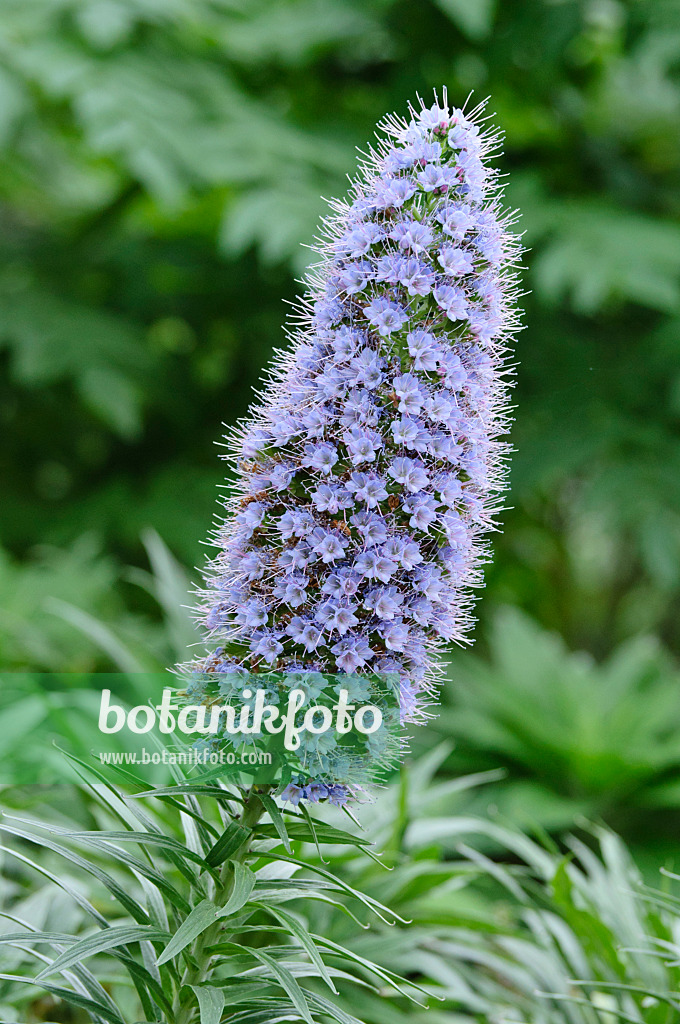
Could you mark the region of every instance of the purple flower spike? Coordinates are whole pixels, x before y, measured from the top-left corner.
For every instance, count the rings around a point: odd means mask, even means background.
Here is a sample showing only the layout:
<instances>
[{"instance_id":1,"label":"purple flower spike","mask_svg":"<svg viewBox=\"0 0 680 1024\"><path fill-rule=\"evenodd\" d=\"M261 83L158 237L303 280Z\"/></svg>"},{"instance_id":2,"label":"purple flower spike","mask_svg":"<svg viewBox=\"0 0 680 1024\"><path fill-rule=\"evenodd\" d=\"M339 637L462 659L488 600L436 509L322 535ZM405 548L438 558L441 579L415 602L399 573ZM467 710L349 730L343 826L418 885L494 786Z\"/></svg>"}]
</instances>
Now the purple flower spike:
<instances>
[{"instance_id":1,"label":"purple flower spike","mask_svg":"<svg viewBox=\"0 0 680 1024\"><path fill-rule=\"evenodd\" d=\"M207 585L201 612L211 650L190 669L212 675L238 667L253 672L313 671L367 676L376 672L396 672L401 680L401 712L405 721L422 719L436 678L438 650L465 639L471 626L472 588L480 586L486 534L493 528L505 481L509 343L518 329L517 266L522 248L503 207L497 171L488 165L488 156L498 149L499 133L482 126L483 106L469 112L449 107L446 94L430 108L411 109L408 120L387 117L376 151L371 152L346 202L335 202L318 249L322 260L309 272L307 293L290 325L290 349L281 356L262 400L228 440L239 477L215 535L220 551L206 573ZM342 805L348 792L341 779L322 778L292 782L284 795L293 802L327 800Z\"/></svg>"}]
</instances>

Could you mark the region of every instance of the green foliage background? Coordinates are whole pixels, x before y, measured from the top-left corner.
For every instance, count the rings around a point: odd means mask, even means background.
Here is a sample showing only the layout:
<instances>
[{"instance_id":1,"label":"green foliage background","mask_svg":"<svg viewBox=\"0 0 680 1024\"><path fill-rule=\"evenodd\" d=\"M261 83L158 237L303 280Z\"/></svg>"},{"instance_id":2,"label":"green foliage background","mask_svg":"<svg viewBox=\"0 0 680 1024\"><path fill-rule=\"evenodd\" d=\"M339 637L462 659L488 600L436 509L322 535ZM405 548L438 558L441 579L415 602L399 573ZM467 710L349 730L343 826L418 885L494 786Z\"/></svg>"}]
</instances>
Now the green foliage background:
<instances>
[{"instance_id":1,"label":"green foliage background","mask_svg":"<svg viewBox=\"0 0 680 1024\"><path fill-rule=\"evenodd\" d=\"M326 196L340 194L377 119L446 83L455 102L486 95L505 134L509 202L521 208L527 246L527 330L519 337L512 488L483 603L476 652L455 657L439 730L457 741L443 770L509 769L493 796L502 810L526 825L567 828L579 813L605 817L632 840L666 846L678 824L680 748L679 634L676 627L680 590L680 56L679 0L83 0L4 0L0 8L0 413L3 425L0 581L0 663L5 667L66 671L169 663L190 631L177 615L180 572L152 530L159 534L182 566L200 565L222 473L212 442L244 410L263 367L282 338L283 300L293 297Z\"/></svg>"}]
</instances>

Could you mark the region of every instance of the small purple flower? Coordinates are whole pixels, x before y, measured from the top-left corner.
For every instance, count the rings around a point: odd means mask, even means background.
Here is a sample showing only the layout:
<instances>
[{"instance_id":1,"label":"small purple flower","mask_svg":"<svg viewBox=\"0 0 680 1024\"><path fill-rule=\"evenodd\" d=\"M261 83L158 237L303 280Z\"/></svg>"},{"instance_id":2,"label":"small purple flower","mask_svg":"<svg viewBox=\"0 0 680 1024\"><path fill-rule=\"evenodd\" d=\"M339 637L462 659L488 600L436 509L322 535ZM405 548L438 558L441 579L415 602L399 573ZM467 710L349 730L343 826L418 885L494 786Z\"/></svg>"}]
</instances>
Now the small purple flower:
<instances>
[{"instance_id":1,"label":"small purple flower","mask_svg":"<svg viewBox=\"0 0 680 1024\"><path fill-rule=\"evenodd\" d=\"M442 147L440 142L436 141L429 141L420 134L419 137L414 137L410 149L414 159L414 163L419 167L425 167L428 162L434 162L441 161L442 155Z\"/></svg>"},{"instance_id":2,"label":"small purple flower","mask_svg":"<svg viewBox=\"0 0 680 1024\"><path fill-rule=\"evenodd\" d=\"M319 396L323 400L331 400L336 398L342 394L345 388L345 381L342 373L334 367L330 367L317 374L314 380L314 384Z\"/></svg>"},{"instance_id":3,"label":"small purple flower","mask_svg":"<svg viewBox=\"0 0 680 1024\"><path fill-rule=\"evenodd\" d=\"M344 489L338 485L321 484L311 493L311 500L315 508L321 512L328 512L332 514L337 514L342 508L347 507Z\"/></svg>"},{"instance_id":4,"label":"small purple flower","mask_svg":"<svg viewBox=\"0 0 680 1024\"><path fill-rule=\"evenodd\" d=\"M434 616L434 609L432 603L425 598L420 597L410 603L408 609L408 615L421 626L426 627L432 623Z\"/></svg>"},{"instance_id":5,"label":"small purple flower","mask_svg":"<svg viewBox=\"0 0 680 1024\"><path fill-rule=\"evenodd\" d=\"M367 547L371 547L383 543L387 538L387 528L383 520L379 515L362 510L351 517L351 521Z\"/></svg>"},{"instance_id":6,"label":"small purple flower","mask_svg":"<svg viewBox=\"0 0 680 1024\"><path fill-rule=\"evenodd\" d=\"M379 180L376 190L376 204L380 209L400 207L415 194L416 189L413 183L406 178L393 178L383 182Z\"/></svg>"},{"instance_id":7,"label":"small purple flower","mask_svg":"<svg viewBox=\"0 0 680 1024\"><path fill-rule=\"evenodd\" d=\"M399 331L407 319L407 312L396 303L386 298L377 298L365 307L364 314L370 323L374 325L382 336L388 336L394 332Z\"/></svg>"},{"instance_id":8,"label":"small purple flower","mask_svg":"<svg viewBox=\"0 0 680 1024\"><path fill-rule=\"evenodd\" d=\"M434 296L436 301L439 306L451 320L458 320L466 318L468 310L465 291L461 288L456 286L442 284L437 286L434 291Z\"/></svg>"},{"instance_id":9,"label":"small purple flower","mask_svg":"<svg viewBox=\"0 0 680 1024\"><path fill-rule=\"evenodd\" d=\"M424 467L410 458L406 457L399 457L393 461L388 470L388 474L398 483L402 484L404 488L410 492L415 493L424 489L429 484L429 479Z\"/></svg>"},{"instance_id":10,"label":"small purple flower","mask_svg":"<svg viewBox=\"0 0 680 1024\"><path fill-rule=\"evenodd\" d=\"M470 193L473 197L478 198L481 194L483 186L488 176L488 172L477 153L469 151L464 151L459 155L458 162L459 170L463 172L463 177L465 182L468 186Z\"/></svg>"},{"instance_id":11,"label":"small purple flower","mask_svg":"<svg viewBox=\"0 0 680 1024\"><path fill-rule=\"evenodd\" d=\"M245 510L236 517L237 522L243 524L251 533L260 526L264 518L265 512L265 508L262 503L255 501L248 504Z\"/></svg>"},{"instance_id":12,"label":"small purple flower","mask_svg":"<svg viewBox=\"0 0 680 1024\"><path fill-rule=\"evenodd\" d=\"M372 611L376 616L382 620L391 620L400 614L403 596L399 590L395 587L381 587L369 592L363 606Z\"/></svg>"},{"instance_id":13,"label":"small purple flower","mask_svg":"<svg viewBox=\"0 0 680 1024\"><path fill-rule=\"evenodd\" d=\"M420 572L416 581L416 589L432 602L437 602L445 589L445 584L442 578L441 570L435 566L430 566Z\"/></svg>"},{"instance_id":14,"label":"small purple flower","mask_svg":"<svg viewBox=\"0 0 680 1024\"><path fill-rule=\"evenodd\" d=\"M385 583L389 582L392 576L397 571L397 563L379 551L372 549L361 553L355 559L353 567L356 572L365 579L377 579Z\"/></svg>"},{"instance_id":15,"label":"small purple flower","mask_svg":"<svg viewBox=\"0 0 680 1024\"><path fill-rule=\"evenodd\" d=\"M407 340L409 353L414 361L414 369L418 371L432 372L436 371L440 349L433 335L427 331L419 329L408 333Z\"/></svg>"},{"instance_id":16,"label":"small purple flower","mask_svg":"<svg viewBox=\"0 0 680 1024\"><path fill-rule=\"evenodd\" d=\"M421 389L419 380L413 373L406 373L395 378L394 383L394 391L399 400L398 405L399 412L415 414L419 413L423 403L423 393Z\"/></svg>"},{"instance_id":17,"label":"small purple flower","mask_svg":"<svg viewBox=\"0 0 680 1024\"><path fill-rule=\"evenodd\" d=\"M303 543L298 544L284 549L278 559L278 564L285 569L304 569L310 561L311 552L309 546Z\"/></svg>"},{"instance_id":18,"label":"small purple flower","mask_svg":"<svg viewBox=\"0 0 680 1024\"><path fill-rule=\"evenodd\" d=\"M265 446L268 440L268 433L261 429L252 429L245 434L242 443L242 456L247 459L257 456Z\"/></svg>"},{"instance_id":19,"label":"small purple flower","mask_svg":"<svg viewBox=\"0 0 680 1024\"><path fill-rule=\"evenodd\" d=\"M327 564L343 558L348 544L347 540L333 533L319 529L312 535L313 545L312 550L320 557L323 562Z\"/></svg>"},{"instance_id":20,"label":"small purple flower","mask_svg":"<svg viewBox=\"0 0 680 1024\"><path fill-rule=\"evenodd\" d=\"M300 432L300 424L293 416L282 417L277 423L272 425L271 433L273 442L275 446L280 447L287 445L294 436Z\"/></svg>"},{"instance_id":21,"label":"small purple flower","mask_svg":"<svg viewBox=\"0 0 680 1024\"><path fill-rule=\"evenodd\" d=\"M343 436L353 465L357 466L369 462L374 462L376 458L376 452L379 446L379 438L374 431L367 431L357 427L353 427Z\"/></svg>"},{"instance_id":22,"label":"small purple flower","mask_svg":"<svg viewBox=\"0 0 680 1024\"><path fill-rule=\"evenodd\" d=\"M481 140L478 127L465 120L463 120L450 129L448 133L448 142L451 147L457 149L470 149L474 151L478 151Z\"/></svg>"},{"instance_id":23,"label":"small purple flower","mask_svg":"<svg viewBox=\"0 0 680 1024\"><path fill-rule=\"evenodd\" d=\"M480 311L474 311L468 314L469 327L474 336L478 339L480 343L486 346L491 344L497 329L493 320Z\"/></svg>"},{"instance_id":24,"label":"small purple flower","mask_svg":"<svg viewBox=\"0 0 680 1024\"><path fill-rule=\"evenodd\" d=\"M374 508L382 501L386 499L388 495L382 479L374 474L359 471L352 473L346 484L347 489L354 493L357 500L365 502L369 508Z\"/></svg>"},{"instance_id":25,"label":"small purple flower","mask_svg":"<svg viewBox=\"0 0 680 1024\"><path fill-rule=\"evenodd\" d=\"M358 388L351 391L347 397L344 408L344 412L339 421L344 427L349 427L355 424L362 424L373 426L377 424L380 416L379 409L371 395L369 390Z\"/></svg>"},{"instance_id":26,"label":"small purple flower","mask_svg":"<svg viewBox=\"0 0 680 1024\"><path fill-rule=\"evenodd\" d=\"M289 783L284 789L281 794L281 800L284 802L288 802L297 807L305 795L305 786Z\"/></svg>"},{"instance_id":27,"label":"small purple flower","mask_svg":"<svg viewBox=\"0 0 680 1024\"><path fill-rule=\"evenodd\" d=\"M455 409L457 408L453 396L442 391L434 395L428 396L424 406L425 413L430 420L435 423L448 423L454 414Z\"/></svg>"},{"instance_id":28,"label":"small purple flower","mask_svg":"<svg viewBox=\"0 0 680 1024\"><path fill-rule=\"evenodd\" d=\"M345 786L338 784L332 784L325 787L328 795L327 799L329 803L335 806L342 807L348 802L349 796L348 790Z\"/></svg>"},{"instance_id":29,"label":"small purple flower","mask_svg":"<svg viewBox=\"0 0 680 1024\"><path fill-rule=\"evenodd\" d=\"M296 643L299 643L307 626L310 624L308 619L300 615L292 617L286 627L285 633Z\"/></svg>"},{"instance_id":30,"label":"small purple flower","mask_svg":"<svg viewBox=\"0 0 680 1024\"><path fill-rule=\"evenodd\" d=\"M390 234L391 238L395 240L402 249L410 251L415 254L425 251L432 244L433 236L430 227L425 223L415 220L406 220L395 225Z\"/></svg>"},{"instance_id":31,"label":"small purple flower","mask_svg":"<svg viewBox=\"0 0 680 1024\"><path fill-rule=\"evenodd\" d=\"M447 189L449 183L445 168L436 164L429 164L418 174L417 179L421 185L424 191L428 193L440 189Z\"/></svg>"},{"instance_id":32,"label":"small purple flower","mask_svg":"<svg viewBox=\"0 0 680 1024\"><path fill-rule=\"evenodd\" d=\"M391 425L391 430L395 444L404 446L408 448L413 448L419 434L419 426L418 422L408 417L401 416L399 420L394 420Z\"/></svg>"},{"instance_id":33,"label":"small purple flower","mask_svg":"<svg viewBox=\"0 0 680 1024\"><path fill-rule=\"evenodd\" d=\"M374 653L362 635L350 635L343 638L330 649L335 656L336 666L347 673L351 673L365 666L371 659Z\"/></svg>"},{"instance_id":34,"label":"small purple flower","mask_svg":"<svg viewBox=\"0 0 680 1024\"><path fill-rule=\"evenodd\" d=\"M365 340L361 332L343 325L331 334L330 343L332 347L333 353L339 363L356 354L358 348L362 345ZM315 413L319 411L318 409L308 410Z\"/></svg>"},{"instance_id":35,"label":"small purple flower","mask_svg":"<svg viewBox=\"0 0 680 1024\"><path fill-rule=\"evenodd\" d=\"M277 523L277 528L283 539L289 539L293 537L304 537L313 530L315 524L313 518L306 512L302 512L297 511L288 511L281 516Z\"/></svg>"},{"instance_id":36,"label":"small purple flower","mask_svg":"<svg viewBox=\"0 0 680 1024\"><path fill-rule=\"evenodd\" d=\"M377 260L375 273L376 281L395 285L399 282L404 259L402 256L388 255L384 255Z\"/></svg>"},{"instance_id":37,"label":"small purple flower","mask_svg":"<svg viewBox=\"0 0 680 1024\"><path fill-rule=\"evenodd\" d=\"M308 622L298 635L297 642L309 653L313 652L319 644L322 636L322 632L319 628Z\"/></svg>"},{"instance_id":38,"label":"small purple flower","mask_svg":"<svg viewBox=\"0 0 680 1024\"><path fill-rule=\"evenodd\" d=\"M404 569L411 571L419 564L423 562L423 555L417 542L403 537L400 537L384 546L383 553L390 557L395 558Z\"/></svg>"},{"instance_id":39,"label":"small purple flower","mask_svg":"<svg viewBox=\"0 0 680 1024\"><path fill-rule=\"evenodd\" d=\"M468 541L468 529L466 523L459 513L453 512L449 512L439 516L448 540L451 545L455 547L465 547Z\"/></svg>"},{"instance_id":40,"label":"small purple flower","mask_svg":"<svg viewBox=\"0 0 680 1024\"><path fill-rule=\"evenodd\" d=\"M470 207L449 205L442 208L437 215L437 219L441 225L443 233L457 240L462 240L466 235L475 225L475 220L472 215Z\"/></svg>"},{"instance_id":41,"label":"small purple flower","mask_svg":"<svg viewBox=\"0 0 680 1024\"><path fill-rule=\"evenodd\" d=\"M441 250L438 259L440 264L448 275L456 277L471 273L474 269L472 260L470 254L462 248L453 246L447 246Z\"/></svg>"},{"instance_id":42,"label":"small purple flower","mask_svg":"<svg viewBox=\"0 0 680 1024\"><path fill-rule=\"evenodd\" d=\"M347 569L342 569L328 576L322 587L323 593L338 597L346 596L350 597L357 593L361 582L360 577L354 571Z\"/></svg>"},{"instance_id":43,"label":"small purple flower","mask_svg":"<svg viewBox=\"0 0 680 1024\"><path fill-rule=\"evenodd\" d=\"M463 495L463 490L461 482L455 474L448 473L441 476L435 484L440 496L441 501L449 507L454 507L455 504L460 501Z\"/></svg>"},{"instance_id":44,"label":"small purple flower","mask_svg":"<svg viewBox=\"0 0 680 1024\"><path fill-rule=\"evenodd\" d=\"M402 261L399 273L398 281L406 288L409 295L419 295L423 296L429 294L434 286L435 278L434 272L416 258L411 258Z\"/></svg>"},{"instance_id":45,"label":"small purple flower","mask_svg":"<svg viewBox=\"0 0 680 1024\"><path fill-rule=\"evenodd\" d=\"M305 449L305 466L311 469L318 469L327 476L332 472L333 466L338 462L338 454L336 449L333 445L326 443L320 443L313 445L307 445Z\"/></svg>"},{"instance_id":46,"label":"small purple flower","mask_svg":"<svg viewBox=\"0 0 680 1024\"><path fill-rule=\"evenodd\" d=\"M336 300L321 299L316 302L314 310L314 321L319 328L328 327L340 322L345 311L345 307L340 301Z\"/></svg>"},{"instance_id":47,"label":"small purple flower","mask_svg":"<svg viewBox=\"0 0 680 1024\"><path fill-rule=\"evenodd\" d=\"M381 634L387 648L393 651L404 651L409 639L409 632L403 621L393 621L387 623L382 627Z\"/></svg>"},{"instance_id":48,"label":"small purple flower","mask_svg":"<svg viewBox=\"0 0 680 1024\"><path fill-rule=\"evenodd\" d=\"M283 604L291 608L295 608L299 607L305 603L307 599L307 589L308 581L306 577L302 576L292 576L286 578L273 589L274 596L278 598Z\"/></svg>"},{"instance_id":49,"label":"small purple flower","mask_svg":"<svg viewBox=\"0 0 680 1024\"><path fill-rule=\"evenodd\" d=\"M481 254L492 266L496 267L502 262L503 256L503 244L501 230L495 229L485 230L479 234L476 240L476 246Z\"/></svg>"},{"instance_id":50,"label":"small purple flower","mask_svg":"<svg viewBox=\"0 0 680 1024\"><path fill-rule=\"evenodd\" d=\"M422 532L428 532L430 525L434 522L437 517L438 502L430 495L425 495L421 493L416 497L408 499L403 505L404 511L410 514L409 524L414 530L418 530Z\"/></svg>"},{"instance_id":51,"label":"small purple flower","mask_svg":"<svg viewBox=\"0 0 680 1024\"><path fill-rule=\"evenodd\" d=\"M245 602L237 611L236 618L239 623L250 628L256 628L267 624L268 618L267 611L262 601L254 598Z\"/></svg>"},{"instance_id":52,"label":"small purple flower","mask_svg":"<svg viewBox=\"0 0 680 1024\"><path fill-rule=\"evenodd\" d=\"M269 471L269 478L272 488L276 491L282 491L289 487L295 473L295 466L289 463L278 462L274 464Z\"/></svg>"},{"instance_id":53,"label":"small purple flower","mask_svg":"<svg viewBox=\"0 0 680 1024\"><path fill-rule=\"evenodd\" d=\"M254 655L261 657L269 664L273 663L284 650L283 646L279 639L280 634L272 632L265 635L254 633L251 644L251 649Z\"/></svg>"},{"instance_id":54,"label":"small purple flower","mask_svg":"<svg viewBox=\"0 0 680 1024\"><path fill-rule=\"evenodd\" d=\"M371 390L379 386L383 379L382 365L382 361L379 355L369 348L365 348L351 361L351 367L353 374L353 382L364 385L367 389Z\"/></svg>"},{"instance_id":55,"label":"small purple flower","mask_svg":"<svg viewBox=\"0 0 680 1024\"><path fill-rule=\"evenodd\" d=\"M366 286L371 275L371 266L363 262L348 264L341 272L338 277L338 287L349 295L354 295L360 293Z\"/></svg>"},{"instance_id":56,"label":"small purple flower","mask_svg":"<svg viewBox=\"0 0 680 1024\"><path fill-rule=\"evenodd\" d=\"M360 621L354 613L356 609L352 604L337 604L332 601L328 601L321 607L317 613L317 617L330 632L338 632L342 637L355 626L359 624Z\"/></svg>"},{"instance_id":57,"label":"small purple flower","mask_svg":"<svg viewBox=\"0 0 680 1024\"><path fill-rule=\"evenodd\" d=\"M238 570L250 581L261 579L264 574L265 565L263 557L261 553L257 551L250 551L238 560Z\"/></svg>"},{"instance_id":58,"label":"small purple flower","mask_svg":"<svg viewBox=\"0 0 680 1024\"><path fill-rule=\"evenodd\" d=\"M372 246L379 241L383 237L383 233L379 226L369 221L357 225L343 238L339 244L339 249L354 258L359 258L367 254Z\"/></svg>"},{"instance_id":59,"label":"small purple flower","mask_svg":"<svg viewBox=\"0 0 680 1024\"><path fill-rule=\"evenodd\" d=\"M453 392L458 391L468 382L468 376L462 360L458 354L454 352L448 352L441 362L441 371L446 384Z\"/></svg>"},{"instance_id":60,"label":"small purple flower","mask_svg":"<svg viewBox=\"0 0 680 1024\"><path fill-rule=\"evenodd\" d=\"M447 106L441 108L437 102L429 108L423 108L418 119L421 126L430 129L436 129L443 125L447 127L450 123L450 114Z\"/></svg>"}]
</instances>

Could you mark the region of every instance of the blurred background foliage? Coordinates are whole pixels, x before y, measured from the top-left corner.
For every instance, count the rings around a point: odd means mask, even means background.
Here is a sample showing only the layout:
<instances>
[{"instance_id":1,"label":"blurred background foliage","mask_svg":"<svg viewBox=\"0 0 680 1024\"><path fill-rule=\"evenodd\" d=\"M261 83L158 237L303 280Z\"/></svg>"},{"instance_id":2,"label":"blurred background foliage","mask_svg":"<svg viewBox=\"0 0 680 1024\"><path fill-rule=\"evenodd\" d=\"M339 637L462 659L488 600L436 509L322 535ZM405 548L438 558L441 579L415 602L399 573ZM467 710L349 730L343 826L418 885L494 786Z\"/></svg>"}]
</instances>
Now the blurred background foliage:
<instances>
[{"instance_id":1,"label":"blurred background foliage","mask_svg":"<svg viewBox=\"0 0 680 1024\"><path fill-rule=\"evenodd\" d=\"M191 640L191 629L177 610L200 563L221 477L213 442L244 411L271 350L282 342L283 300L294 298L325 197L342 193L377 119L445 83L455 101L486 95L505 132L509 203L521 208L527 246L527 329L519 338L512 486L480 615L476 652L454 657L438 730L456 742L441 772L506 767L506 780L484 787L482 800L528 827L569 828L580 814L605 818L638 845L670 846L680 808L680 636L676 627L680 596L680 4L677 0L32 0L2 0L0 19L0 416L3 425L0 581L0 661L4 667L67 671L170 664Z\"/></svg>"}]
</instances>

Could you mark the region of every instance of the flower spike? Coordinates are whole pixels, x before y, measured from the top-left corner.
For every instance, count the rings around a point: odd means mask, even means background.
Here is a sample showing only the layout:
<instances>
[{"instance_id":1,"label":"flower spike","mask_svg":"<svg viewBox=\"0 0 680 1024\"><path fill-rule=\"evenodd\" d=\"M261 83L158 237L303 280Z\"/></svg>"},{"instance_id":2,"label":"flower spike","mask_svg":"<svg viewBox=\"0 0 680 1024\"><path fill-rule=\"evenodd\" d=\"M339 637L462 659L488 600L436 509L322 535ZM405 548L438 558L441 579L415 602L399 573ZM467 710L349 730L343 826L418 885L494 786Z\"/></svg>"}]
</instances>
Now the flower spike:
<instances>
[{"instance_id":1,"label":"flower spike","mask_svg":"<svg viewBox=\"0 0 680 1024\"><path fill-rule=\"evenodd\" d=\"M446 93L441 102L381 122L377 146L364 161L347 201L334 201L317 248L322 260L308 274L306 295L289 321L289 348L279 356L260 401L227 440L238 475L214 539L219 551L209 568L201 613L211 651L190 668L230 685L242 673L311 671L352 675L398 673L401 706L404 721L424 719L437 676L437 653L452 642L465 643L471 624L472 588L478 588L505 482L508 385L507 345L519 327L517 269L522 246L511 228L515 217L503 209L498 173L485 161L498 147L498 133L483 127L483 105L469 112L448 106ZM296 780L287 795L292 799L345 799L337 778Z\"/></svg>"}]
</instances>

